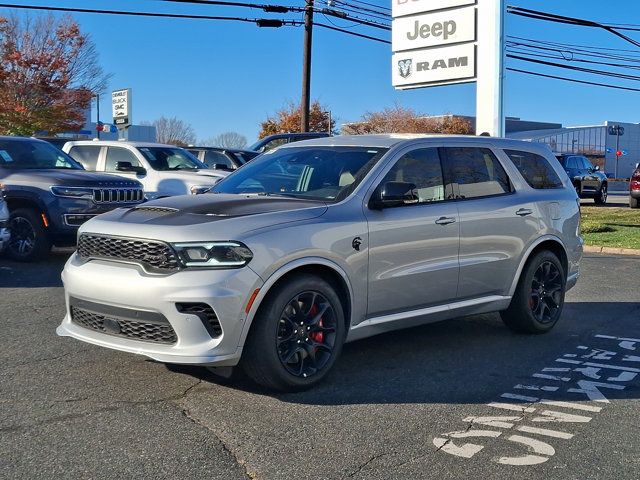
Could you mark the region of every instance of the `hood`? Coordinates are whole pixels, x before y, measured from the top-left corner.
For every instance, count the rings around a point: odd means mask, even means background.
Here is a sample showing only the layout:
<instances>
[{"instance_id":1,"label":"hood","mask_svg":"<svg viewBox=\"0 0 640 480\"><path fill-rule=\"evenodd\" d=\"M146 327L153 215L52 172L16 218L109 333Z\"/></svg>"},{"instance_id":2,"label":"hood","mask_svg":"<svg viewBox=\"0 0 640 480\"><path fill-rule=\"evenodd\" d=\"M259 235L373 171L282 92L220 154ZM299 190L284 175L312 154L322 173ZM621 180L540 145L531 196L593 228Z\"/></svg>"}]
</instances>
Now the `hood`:
<instances>
[{"instance_id":1,"label":"hood","mask_svg":"<svg viewBox=\"0 0 640 480\"><path fill-rule=\"evenodd\" d=\"M80 170L44 169L27 169L23 170L5 170L6 175L0 177L0 180L8 185L15 184L25 184L35 186L38 184L47 186L55 185L85 187L99 187L103 188L114 187L124 188L129 187L141 187L140 182L123 177L117 177L111 174L105 174Z\"/></svg>"},{"instance_id":2,"label":"hood","mask_svg":"<svg viewBox=\"0 0 640 480\"><path fill-rule=\"evenodd\" d=\"M292 198L223 194L206 194L176 196L152 201L131 209L118 209L94 218L81 227L81 231L129 237L156 239L171 242L180 242L210 240L241 240L243 235L254 230L290 222L309 220L321 216L328 209L324 202Z\"/></svg>"}]
</instances>

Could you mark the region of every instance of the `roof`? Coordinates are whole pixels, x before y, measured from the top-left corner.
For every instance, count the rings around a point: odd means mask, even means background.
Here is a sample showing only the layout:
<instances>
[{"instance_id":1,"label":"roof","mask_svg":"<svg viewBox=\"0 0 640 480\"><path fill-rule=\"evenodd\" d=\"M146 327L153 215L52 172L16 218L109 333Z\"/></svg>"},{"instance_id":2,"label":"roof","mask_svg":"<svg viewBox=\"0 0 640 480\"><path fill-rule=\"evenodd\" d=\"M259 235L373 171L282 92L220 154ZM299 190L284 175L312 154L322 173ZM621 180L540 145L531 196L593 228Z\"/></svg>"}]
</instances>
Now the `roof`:
<instances>
[{"instance_id":1,"label":"roof","mask_svg":"<svg viewBox=\"0 0 640 480\"><path fill-rule=\"evenodd\" d=\"M71 140L67 143L74 145L89 145L112 146L121 146L126 145L134 147L160 147L183 148L173 145L163 144L159 143L147 142L136 141L102 140Z\"/></svg>"},{"instance_id":2,"label":"roof","mask_svg":"<svg viewBox=\"0 0 640 480\"><path fill-rule=\"evenodd\" d=\"M283 145L277 148L294 148L306 146L353 146L368 147L389 148L404 144L408 145L431 140L435 143L440 142L444 139L458 143L472 143L476 144L480 142L490 145L505 148L516 148L525 146L529 149L534 148L534 149L547 148L539 145L506 138L464 135L422 134L378 134L374 135L344 135L311 139Z\"/></svg>"}]
</instances>

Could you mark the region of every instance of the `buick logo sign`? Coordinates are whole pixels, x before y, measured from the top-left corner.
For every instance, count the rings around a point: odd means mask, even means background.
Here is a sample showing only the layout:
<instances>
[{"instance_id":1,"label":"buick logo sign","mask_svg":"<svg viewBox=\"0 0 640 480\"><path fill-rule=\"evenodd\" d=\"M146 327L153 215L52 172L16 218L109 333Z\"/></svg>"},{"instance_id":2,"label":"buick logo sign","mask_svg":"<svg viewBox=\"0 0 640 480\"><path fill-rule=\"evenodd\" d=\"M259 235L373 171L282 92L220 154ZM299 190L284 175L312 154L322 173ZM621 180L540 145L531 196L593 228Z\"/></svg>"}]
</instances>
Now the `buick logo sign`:
<instances>
[{"instance_id":1,"label":"buick logo sign","mask_svg":"<svg viewBox=\"0 0 640 480\"><path fill-rule=\"evenodd\" d=\"M399 73L401 77L406 78L410 76L412 72L412 59L407 59L403 60L398 60L398 65Z\"/></svg>"}]
</instances>

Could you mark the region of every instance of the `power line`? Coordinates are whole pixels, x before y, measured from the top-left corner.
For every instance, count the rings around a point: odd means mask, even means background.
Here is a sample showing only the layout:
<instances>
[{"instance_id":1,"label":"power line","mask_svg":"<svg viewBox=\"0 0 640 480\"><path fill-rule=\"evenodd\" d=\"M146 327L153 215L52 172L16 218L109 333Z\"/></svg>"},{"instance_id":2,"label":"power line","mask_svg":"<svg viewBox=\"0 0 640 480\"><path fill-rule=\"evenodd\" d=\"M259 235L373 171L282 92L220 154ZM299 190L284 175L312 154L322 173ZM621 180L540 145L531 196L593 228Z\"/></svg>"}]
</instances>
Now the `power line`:
<instances>
[{"instance_id":1,"label":"power line","mask_svg":"<svg viewBox=\"0 0 640 480\"><path fill-rule=\"evenodd\" d=\"M520 73L541 77L560 80L576 83L598 86L615 89L640 92L640 88L627 87L623 86L607 84L595 82L581 80L558 76L529 71L511 67L507 67L507 70Z\"/></svg>"},{"instance_id":2,"label":"power line","mask_svg":"<svg viewBox=\"0 0 640 480\"><path fill-rule=\"evenodd\" d=\"M509 6L507 8L507 12L512 14L529 18L553 22L572 25L599 28L604 30L636 46L640 47L640 42L639 42L624 34L618 32L616 28L600 23L588 20L581 19L573 17L563 16L519 7ZM618 29L625 30L640 30L628 27L620 28Z\"/></svg>"},{"instance_id":3,"label":"power line","mask_svg":"<svg viewBox=\"0 0 640 480\"><path fill-rule=\"evenodd\" d=\"M338 31L347 34L367 39L387 44L391 44L391 41L386 40L352 31L337 27L320 23L314 22L314 25L328 29Z\"/></svg>"},{"instance_id":4,"label":"power line","mask_svg":"<svg viewBox=\"0 0 640 480\"><path fill-rule=\"evenodd\" d=\"M624 68L640 70L640 65L621 64L583 59L573 57L569 58L562 56L557 56L535 52L517 47L506 48L506 53L523 54L533 56L536 58L543 58L563 60L569 62L574 62L591 64L609 66L617 68Z\"/></svg>"},{"instance_id":5,"label":"power line","mask_svg":"<svg viewBox=\"0 0 640 480\"><path fill-rule=\"evenodd\" d=\"M578 49L571 49L548 46L548 47L523 43L508 41L507 44L508 47L519 47L543 51L545 52L549 51L563 54L568 53L583 56L588 56L596 58L612 59L631 62L640 62L640 57L631 55L618 55L611 53L598 52Z\"/></svg>"},{"instance_id":6,"label":"power line","mask_svg":"<svg viewBox=\"0 0 640 480\"><path fill-rule=\"evenodd\" d=\"M107 14L111 15L166 18L187 19L208 20L235 21L249 23L254 23L262 27L298 26L303 24L299 21L267 19L252 19L244 17L222 16L199 15L181 14L158 13L152 12L124 11L78 8L23 5L0 3L0 8L11 8L27 10L53 11L71 13Z\"/></svg>"},{"instance_id":7,"label":"power line","mask_svg":"<svg viewBox=\"0 0 640 480\"><path fill-rule=\"evenodd\" d=\"M629 80L640 81L640 76L626 74L614 72L610 72L586 68L561 64L554 62L552 62L525 57L519 55L507 54L506 57L527 62L567 69L587 73L607 76Z\"/></svg>"},{"instance_id":8,"label":"power line","mask_svg":"<svg viewBox=\"0 0 640 480\"><path fill-rule=\"evenodd\" d=\"M364 5L381 9L382 10L391 11L391 8L382 5L378 5L367 2L360 0L350 0L350 1L355 3Z\"/></svg>"},{"instance_id":9,"label":"power line","mask_svg":"<svg viewBox=\"0 0 640 480\"><path fill-rule=\"evenodd\" d=\"M333 3L339 8L343 10L350 11L367 15L375 17L379 19L388 21L392 18L389 13L371 9L352 4L338 0L334 0ZM327 0L327 5L330 2Z\"/></svg>"},{"instance_id":10,"label":"power line","mask_svg":"<svg viewBox=\"0 0 640 480\"><path fill-rule=\"evenodd\" d=\"M507 35L507 40L513 39L528 42L537 43L545 45L551 45L555 46L572 48L583 49L597 50L614 51L625 52L638 53L638 49L630 49L610 48L598 46L594 46L577 44L564 43L542 40L532 39L528 38L515 36L511 35Z\"/></svg>"}]
</instances>

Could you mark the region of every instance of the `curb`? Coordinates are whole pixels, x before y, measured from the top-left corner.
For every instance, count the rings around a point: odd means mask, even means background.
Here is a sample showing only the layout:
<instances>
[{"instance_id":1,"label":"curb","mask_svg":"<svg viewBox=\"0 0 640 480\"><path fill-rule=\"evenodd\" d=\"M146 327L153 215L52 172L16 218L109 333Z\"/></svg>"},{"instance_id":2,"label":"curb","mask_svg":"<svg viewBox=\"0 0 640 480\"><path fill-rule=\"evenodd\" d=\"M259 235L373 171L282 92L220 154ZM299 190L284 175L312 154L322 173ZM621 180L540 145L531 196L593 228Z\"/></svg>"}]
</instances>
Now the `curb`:
<instances>
[{"instance_id":1,"label":"curb","mask_svg":"<svg viewBox=\"0 0 640 480\"><path fill-rule=\"evenodd\" d=\"M640 256L640 250L636 249L630 249L610 247L594 246L584 246L582 250L586 253L593 253L612 254L623 255Z\"/></svg>"}]
</instances>

